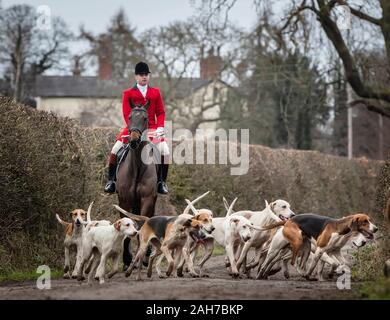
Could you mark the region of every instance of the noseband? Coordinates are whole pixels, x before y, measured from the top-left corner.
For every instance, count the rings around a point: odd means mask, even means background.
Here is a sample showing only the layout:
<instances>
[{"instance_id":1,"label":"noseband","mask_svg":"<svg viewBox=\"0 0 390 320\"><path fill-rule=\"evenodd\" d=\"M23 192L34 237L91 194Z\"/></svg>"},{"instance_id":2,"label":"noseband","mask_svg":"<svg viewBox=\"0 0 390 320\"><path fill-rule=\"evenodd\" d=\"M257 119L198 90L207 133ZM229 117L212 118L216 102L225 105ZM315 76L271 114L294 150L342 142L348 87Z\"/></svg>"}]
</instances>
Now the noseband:
<instances>
[{"instance_id":1,"label":"noseband","mask_svg":"<svg viewBox=\"0 0 390 320\"><path fill-rule=\"evenodd\" d=\"M130 145L132 149L134 149L138 147L141 141L141 139L143 132L147 129L148 125L148 114L147 110L150 104L149 100L145 105L139 105L141 104L136 105L133 103L131 99L130 100L130 104L132 108L132 112L131 115L132 117L134 112L143 113L143 117L146 118L146 127L144 128L134 127L136 126L129 127L129 135L131 135L131 132L138 132L140 137L136 140L130 140Z\"/></svg>"}]
</instances>

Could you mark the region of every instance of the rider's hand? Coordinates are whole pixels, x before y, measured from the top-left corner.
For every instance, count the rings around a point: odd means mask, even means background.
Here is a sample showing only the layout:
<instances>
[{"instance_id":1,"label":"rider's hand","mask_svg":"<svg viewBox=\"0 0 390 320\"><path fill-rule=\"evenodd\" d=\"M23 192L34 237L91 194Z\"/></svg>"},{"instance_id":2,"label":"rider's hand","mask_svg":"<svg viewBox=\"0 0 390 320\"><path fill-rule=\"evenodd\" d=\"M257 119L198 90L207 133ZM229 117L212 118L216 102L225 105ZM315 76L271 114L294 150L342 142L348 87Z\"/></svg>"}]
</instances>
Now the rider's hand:
<instances>
[{"instance_id":1,"label":"rider's hand","mask_svg":"<svg viewBox=\"0 0 390 320\"><path fill-rule=\"evenodd\" d=\"M165 131L164 127L158 127L156 130L156 136L160 138L164 137L165 135Z\"/></svg>"}]
</instances>

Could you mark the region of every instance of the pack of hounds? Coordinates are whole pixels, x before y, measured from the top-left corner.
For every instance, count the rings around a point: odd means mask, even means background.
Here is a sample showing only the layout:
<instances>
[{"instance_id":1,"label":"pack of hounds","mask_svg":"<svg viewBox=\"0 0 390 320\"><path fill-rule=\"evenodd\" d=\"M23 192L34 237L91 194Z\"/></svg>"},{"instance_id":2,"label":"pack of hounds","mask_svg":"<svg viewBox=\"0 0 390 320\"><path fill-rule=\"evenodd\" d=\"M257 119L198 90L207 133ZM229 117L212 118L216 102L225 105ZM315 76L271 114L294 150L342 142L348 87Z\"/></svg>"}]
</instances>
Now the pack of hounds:
<instances>
[{"instance_id":1,"label":"pack of hounds","mask_svg":"<svg viewBox=\"0 0 390 320\"><path fill-rule=\"evenodd\" d=\"M142 267L146 260L148 278L152 277L154 264L158 277L183 277L186 272L192 277L208 277L204 267L213 252L215 242L225 248L225 264L227 271L233 278L251 277L252 268L256 271L255 279L265 279L269 276L281 271L286 279L290 277L289 264L302 276L309 280L323 281L350 266L351 262L344 253L349 249L362 247L368 242L374 241L374 234L378 229L370 220L369 216L364 213L353 214L339 219L307 213L297 215L291 210L288 202L280 199L271 203L265 202L265 208L261 211L245 210L234 212L233 208L237 198L230 204L223 197L223 202L227 212L225 217L213 217L213 212L208 209L196 209L195 204L210 192L207 192L192 201L186 199L187 205L183 213L177 216L155 216L150 218L132 214L115 205L116 210L127 216L112 223L107 220L91 220L92 202L86 212L80 208L72 211L72 222L66 222L56 215L58 221L65 226L65 255L64 278L76 278L80 281L87 279L89 283L96 279L101 284L118 272L123 249L123 242L126 237L135 238L138 242L137 252L131 264L125 271L126 278L132 275L133 269L137 270L136 280L140 280ZM70 249L73 245L77 250L74 270L70 274ZM164 274L160 268L165 257L167 264ZM112 258L111 270L106 273L107 261ZM148 247L153 248L148 261L147 256ZM201 254L196 254L202 246Z\"/></svg>"}]
</instances>

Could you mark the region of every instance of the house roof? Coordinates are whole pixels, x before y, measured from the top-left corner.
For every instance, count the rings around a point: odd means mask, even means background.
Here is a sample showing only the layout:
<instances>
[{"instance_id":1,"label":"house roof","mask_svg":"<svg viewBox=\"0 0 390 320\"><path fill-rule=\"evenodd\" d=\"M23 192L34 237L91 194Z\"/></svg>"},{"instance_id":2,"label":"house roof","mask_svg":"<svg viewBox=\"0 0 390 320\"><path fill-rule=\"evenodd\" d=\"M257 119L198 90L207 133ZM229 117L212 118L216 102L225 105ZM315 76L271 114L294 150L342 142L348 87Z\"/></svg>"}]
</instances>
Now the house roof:
<instances>
[{"instance_id":1,"label":"house roof","mask_svg":"<svg viewBox=\"0 0 390 320\"><path fill-rule=\"evenodd\" d=\"M98 98L109 97L121 97L123 89L126 89L126 85L108 80L101 80L97 77L71 76L37 76L36 81L35 96L40 97L94 97Z\"/></svg>"},{"instance_id":2,"label":"house roof","mask_svg":"<svg viewBox=\"0 0 390 320\"><path fill-rule=\"evenodd\" d=\"M38 76L36 80L35 97L77 97L100 98L121 98L123 90L127 89L133 85L131 82L123 80L124 81L102 80L97 77L73 76ZM175 86L176 98L183 98L187 96L192 92L195 91L211 82L213 80L207 79L207 80L195 78L183 78L177 79L177 83L174 82ZM166 87L166 80L162 78L153 79L151 84L162 88Z\"/></svg>"}]
</instances>

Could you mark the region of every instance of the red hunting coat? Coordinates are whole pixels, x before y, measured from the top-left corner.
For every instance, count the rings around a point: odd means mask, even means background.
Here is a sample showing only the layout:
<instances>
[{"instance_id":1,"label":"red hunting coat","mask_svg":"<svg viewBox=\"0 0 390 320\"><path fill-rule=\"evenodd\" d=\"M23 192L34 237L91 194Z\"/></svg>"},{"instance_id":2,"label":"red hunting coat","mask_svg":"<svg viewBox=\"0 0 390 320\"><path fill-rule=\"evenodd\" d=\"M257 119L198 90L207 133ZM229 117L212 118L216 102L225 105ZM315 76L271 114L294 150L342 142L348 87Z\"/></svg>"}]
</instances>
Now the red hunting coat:
<instances>
[{"instance_id":1,"label":"red hunting coat","mask_svg":"<svg viewBox=\"0 0 390 320\"><path fill-rule=\"evenodd\" d=\"M148 110L148 127L151 131L157 129L157 127L164 127L165 119L165 111L163 102L159 88L148 87L145 99L142 94L136 85L128 89L123 92L122 106L123 116L126 123L126 126L119 135L117 139L122 141L122 135L128 135L128 124L129 116L132 110L130 104L130 100L136 105L140 104L145 105L149 100L150 104ZM123 142L127 142L125 137Z\"/></svg>"}]
</instances>

